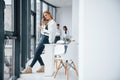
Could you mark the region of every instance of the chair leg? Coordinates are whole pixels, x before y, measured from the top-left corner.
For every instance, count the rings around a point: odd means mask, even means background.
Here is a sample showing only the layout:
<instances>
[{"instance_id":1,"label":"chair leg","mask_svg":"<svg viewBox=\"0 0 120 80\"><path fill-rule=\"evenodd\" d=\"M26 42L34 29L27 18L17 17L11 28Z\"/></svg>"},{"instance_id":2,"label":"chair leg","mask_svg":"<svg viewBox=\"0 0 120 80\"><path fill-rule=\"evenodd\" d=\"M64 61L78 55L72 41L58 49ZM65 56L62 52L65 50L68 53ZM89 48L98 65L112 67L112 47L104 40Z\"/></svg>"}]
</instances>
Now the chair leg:
<instances>
[{"instance_id":1,"label":"chair leg","mask_svg":"<svg viewBox=\"0 0 120 80\"><path fill-rule=\"evenodd\" d=\"M65 76L67 72L67 68L68 62L65 62Z\"/></svg>"},{"instance_id":2,"label":"chair leg","mask_svg":"<svg viewBox=\"0 0 120 80\"><path fill-rule=\"evenodd\" d=\"M68 68L69 64L67 60L66 63L65 70L66 80L70 79L69 78L69 73Z\"/></svg>"},{"instance_id":3,"label":"chair leg","mask_svg":"<svg viewBox=\"0 0 120 80\"><path fill-rule=\"evenodd\" d=\"M78 75L78 71L74 62L72 61L73 66L75 70L77 77Z\"/></svg>"},{"instance_id":4,"label":"chair leg","mask_svg":"<svg viewBox=\"0 0 120 80\"><path fill-rule=\"evenodd\" d=\"M61 63L62 65L62 59L57 67L56 72L55 70L54 78L55 78L60 68Z\"/></svg>"},{"instance_id":5,"label":"chair leg","mask_svg":"<svg viewBox=\"0 0 120 80\"><path fill-rule=\"evenodd\" d=\"M65 76L66 74L66 67L67 63L65 63Z\"/></svg>"},{"instance_id":6,"label":"chair leg","mask_svg":"<svg viewBox=\"0 0 120 80\"><path fill-rule=\"evenodd\" d=\"M54 77L55 72L57 69L58 64L58 60L55 58L54 57L54 61L55 65L54 63L55 67L55 70L53 74Z\"/></svg>"},{"instance_id":7,"label":"chair leg","mask_svg":"<svg viewBox=\"0 0 120 80\"><path fill-rule=\"evenodd\" d=\"M55 64L55 69L57 69L58 64L58 60L56 59L54 60Z\"/></svg>"},{"instance_id":8,"label":"chair leg","mask_svg":"<svg viewBox=\"0 0 120 80\"><path fill-rule=\"evenodd\" d=\"M62 59L61 62L61 63L64 68L65 68L65 65Z\"/></svg>"}]
</instances>

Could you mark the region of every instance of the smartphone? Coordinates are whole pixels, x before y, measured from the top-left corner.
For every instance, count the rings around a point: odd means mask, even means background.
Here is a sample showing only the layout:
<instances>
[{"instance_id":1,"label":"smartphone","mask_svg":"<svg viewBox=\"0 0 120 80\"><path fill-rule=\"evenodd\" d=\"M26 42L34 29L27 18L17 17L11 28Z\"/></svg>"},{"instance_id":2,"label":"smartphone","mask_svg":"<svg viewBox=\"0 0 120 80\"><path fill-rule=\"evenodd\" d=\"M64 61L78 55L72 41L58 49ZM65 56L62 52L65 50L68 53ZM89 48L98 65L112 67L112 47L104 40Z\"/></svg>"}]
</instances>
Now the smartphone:
<instances>
[{"instance_id":1,"label":"smartphone","mask_svg":"<svg viewBox=\"0 0 120 80\"><path fill-rule=\"evenodd\" d=\"M43 17L43 21L46 21L46 19L47 18Z\"/></svg>"}]
</instances>

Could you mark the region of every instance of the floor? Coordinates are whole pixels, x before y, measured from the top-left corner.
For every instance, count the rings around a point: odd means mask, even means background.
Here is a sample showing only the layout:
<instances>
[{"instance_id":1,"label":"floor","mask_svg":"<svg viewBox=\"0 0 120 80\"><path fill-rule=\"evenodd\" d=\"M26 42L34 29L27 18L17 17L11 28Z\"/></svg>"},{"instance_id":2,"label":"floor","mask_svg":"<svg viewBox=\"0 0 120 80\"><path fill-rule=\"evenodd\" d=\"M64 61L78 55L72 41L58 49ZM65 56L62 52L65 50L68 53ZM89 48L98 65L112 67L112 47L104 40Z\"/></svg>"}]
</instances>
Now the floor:
<instances>
[{"instance_id":1,"label":"floor","mask_svg":"<svg viewBox=\"0 0 120 80\"><path fill-rule=\"evenodd\" d=\"M44 75L46 74L42 73L37 73L36 70L38 69L39 63L37 62L33 68L32 67L33 73L29 74L21 74L19 79L16 80L66 80L66 78L64 72L64 68L61 68L58 73L56 77L57 78L53 78L53 76L48 77ZM78 80L78 77L75 72L71 67L69 70L69 80ZM30 62L31 64L31 59L27 64L27 66Z\"/></svg>"},{"instance_id":2,"label":"floor","mask_svg":"<svg viewBox=\"0 0 120 80\"><path fill-rule=\"evenodd\" d=\"M56 77L57 78L53 78L53 76L49 77L44 76L44 73L38 73L34 72L31 74L21 74L21 77L18 79L16 80L66 80L63 70L64 69L61 69ZM69 80L78 80L78 78L75 73L71 70L69 72Z\"/></svg>"}]
</instances>

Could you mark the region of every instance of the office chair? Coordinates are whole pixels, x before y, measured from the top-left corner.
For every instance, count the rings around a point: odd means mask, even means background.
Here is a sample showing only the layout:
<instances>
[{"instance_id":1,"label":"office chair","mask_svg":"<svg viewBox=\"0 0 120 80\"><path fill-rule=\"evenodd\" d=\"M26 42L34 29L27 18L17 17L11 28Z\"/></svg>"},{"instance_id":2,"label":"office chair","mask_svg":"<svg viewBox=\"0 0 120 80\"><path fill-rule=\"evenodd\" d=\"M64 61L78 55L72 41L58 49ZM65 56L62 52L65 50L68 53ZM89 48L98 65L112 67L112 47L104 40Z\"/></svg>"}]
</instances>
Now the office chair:
<instances>
[{"instance_id":1,"label":"office chair","mask_svg":"<svg viewBox=\"0 0 120 80\"><path fill-rule=\"evenodd\" d=\"M73 68L75 70L77 77L78 75L78 71L75 64L73 57L75 53L74 54L74 49L78 49L77 48L76 44L72 44L68 43L70 44L66 44L63 42L65 41L60 40L58 41L57 42L54 49L55 57L55 65L56 69L54 74L54 78L55 78L57 74L60 69L60 68L64 67L65 70L66 80L68 80L68 73L70 68ZM67 50L65 54L65 44L67 47Z\"/></svg>"}]
</instances>

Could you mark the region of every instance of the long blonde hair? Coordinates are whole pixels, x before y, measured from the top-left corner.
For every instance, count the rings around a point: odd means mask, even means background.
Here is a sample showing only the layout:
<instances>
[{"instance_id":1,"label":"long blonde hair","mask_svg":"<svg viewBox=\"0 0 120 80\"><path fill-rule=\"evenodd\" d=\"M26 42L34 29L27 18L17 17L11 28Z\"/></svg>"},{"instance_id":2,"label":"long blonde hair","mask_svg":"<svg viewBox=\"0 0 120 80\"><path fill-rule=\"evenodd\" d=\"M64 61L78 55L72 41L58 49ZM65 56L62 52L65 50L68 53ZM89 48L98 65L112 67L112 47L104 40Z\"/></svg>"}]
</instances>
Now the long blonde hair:
<instances>
[{"instance_id":1,"label":"long blonde hair","mask_svg":"<svg viewBox=\"0 0 120 80\"><path fill-rule=\"evenodd\" d=\"M49 14L52 19L53 19L52 14L48 11L44 11L43 14L45 13ZM43 16L44 18L44 15Z\"/></svg>"}]
</instances>

